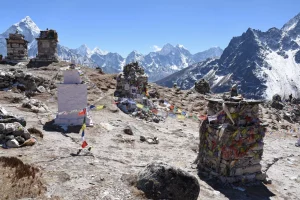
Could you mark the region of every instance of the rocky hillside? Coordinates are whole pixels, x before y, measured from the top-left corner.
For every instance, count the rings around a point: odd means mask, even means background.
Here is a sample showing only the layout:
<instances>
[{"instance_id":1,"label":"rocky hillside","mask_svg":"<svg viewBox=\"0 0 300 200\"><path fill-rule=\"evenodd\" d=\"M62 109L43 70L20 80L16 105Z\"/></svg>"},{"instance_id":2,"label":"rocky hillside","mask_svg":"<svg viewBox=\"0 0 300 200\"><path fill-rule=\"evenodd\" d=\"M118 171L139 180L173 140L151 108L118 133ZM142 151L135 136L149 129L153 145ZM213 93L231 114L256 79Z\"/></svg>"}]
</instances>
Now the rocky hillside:
<instances>
[{"instance_id":1,"label":"rocky hillside","mask_svg":"<svg viewBox=\"0 0 300 200\"><path fill-rule=\"evenodd\" d=\"M149 81L156 81L184 68L191 64L202 61L208 58L216 57L220 57L223 51L220 47L214 47L202 52L192 54L185 48L181 45L174 46L170 44L166 44L161 50L144 55L141 54L136 51L132 51L126 58L117 53L107 52L97 48L91 50L85 44L76 49L72 49L58 44L58 54L61 60L68 61L74 60L78 64L79 64L91 67L95 67L100 66L107 73L117 73L121 71L124 65L134 61L139 61L142 66L144 67L146 72L149 76ZM40 28L33 22L31 18L27 16L19 22L13 25L2 34L0 34L0 54L6 55L6 43L5 38L7 38L10 33L15 33L16 30L25 35L25 39L29 41L28 50L30 57L35 57L37 53L37 43L35 39L39 36Z\"/></svg>"},{"instance_id":2,"label":"rocky hillside","mask_svg":"<svg viewBox=\"0 0 300 200\"><path fill-rule=\"evenodd\" d=\"M224 92L229 90L232 84L238 83L240 92L249 98L265 98L269 99L276 93L286 98L291 93L296 97L300 97L298 86L300 83L300 73L299 69L300 65L300 13L280 28L272 28L265 32L250 28L240 36L232 38L229 44L219 59L209 59L203 62L192 65L170 76L156 82L161 85L171 87L175 81L182 89L188 89L194 86L195 81L203 77L209 81L213 92Z\"/></svg>"}]
</instances>

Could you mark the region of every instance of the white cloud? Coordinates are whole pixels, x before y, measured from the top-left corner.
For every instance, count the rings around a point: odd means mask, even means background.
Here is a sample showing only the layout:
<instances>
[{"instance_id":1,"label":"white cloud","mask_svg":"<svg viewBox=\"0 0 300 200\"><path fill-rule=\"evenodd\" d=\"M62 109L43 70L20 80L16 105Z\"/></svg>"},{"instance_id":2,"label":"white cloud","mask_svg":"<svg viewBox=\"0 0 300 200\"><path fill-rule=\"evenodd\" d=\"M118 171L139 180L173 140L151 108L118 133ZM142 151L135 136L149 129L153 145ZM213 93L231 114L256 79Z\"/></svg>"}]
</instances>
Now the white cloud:
<instances>
[{"instance_id":1,"label":"white cloud","mask_svg":"<svg viewBox=\"0 0 300 200\"><path fill-rule=\"evenodd\" d=\"M158 47L160 46L154 45L150 48L152 49L156 52L161 50L163 48Z\"/></svg>"}]
</instances>

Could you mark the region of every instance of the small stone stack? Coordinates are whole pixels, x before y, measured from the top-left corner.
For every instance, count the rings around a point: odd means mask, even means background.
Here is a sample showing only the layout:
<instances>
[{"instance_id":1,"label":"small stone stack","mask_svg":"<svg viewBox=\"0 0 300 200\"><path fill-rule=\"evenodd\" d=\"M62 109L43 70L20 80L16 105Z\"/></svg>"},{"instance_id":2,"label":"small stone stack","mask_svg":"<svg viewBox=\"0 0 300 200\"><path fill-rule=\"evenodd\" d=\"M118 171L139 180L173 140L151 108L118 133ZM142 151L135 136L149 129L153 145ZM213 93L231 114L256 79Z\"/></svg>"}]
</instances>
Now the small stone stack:
<instances>
[{"instance_id":1,"label":"small stone stack","mask_svg":"<svg viewBox=\"0 0 300 200\"><path fill-rule=\"evenodd\" d=\"M241 101L237 102L231 101L225 101L222 99L207 99L208 101L207 119L202 122L200 129L200 138L198 162L198 166L203 175L213 176L225 183L242 183L253 182L257 180L264 180L266 175L262 174L260 162L262 157L264 144L263 140L265 133L265 128L260 124L259 117L259 105L260 101Z\"/></svg>"},{"instance_id":2,"label":"small stone stack","mask_svg":"<svg viewBox=\"0 0 300 200\"><path fill-rule=\"evenodd\" d=\"M195 82L195 89L198 93L203 94L209 93L210 91L210 86L208 82L204 79L200 79L199 81Z\"/></svg>"},{"instance_id":3,"label":"small stone stack","mask_svg":"<svg viewBox=\"0 0 300 200\"><path fill-rule=\"evenodd\" d=\"M126 64L128 65L124 66L123 72L118 75L117 80L117 86L115 94L115 96L121 97L134 98L140 98L146 95L147 89L148 80L148 76L145 74L144 69L140 66L139 66L137 62L133 62L135 63Z\"/></svg>"},{"instance_id":4,"label":"small stone stack","mask_svg":"<svg viewBox=\"0 0 300 200\"><path fill-rule=\"evenodd\" d=\"M22 61L26 61L28 58L28 51L27 47L28 41L25 40L23 35L18 33L17 30L15 34L9 34L9 38L6 38L7 46L7 55L6 60L18 62Z\"/></svg>"},{"instance_id":5,"label":"small stone stack","mask_svg":"<svg viewBox=\"0 0 300 200\"><path fill-rule=\"evenodd\" d=\"M41 31L40 33L40 37L36 39L38 43L38 54L35 59L35 61L42 62L58 62L58 55L57 50L58 36L57 32L54 30L48 30L44 31Z\"/></svg>"},{"instance_id":6,"label":"small stone stack","mask_svg":"<svg viewBox=\"0 0 300 200\"><path fill-rule=\"evenodd\" d=\"M24 144L25 142L30 140L31 136L29 132L25 127L26 125L26 121L22 118L8 113L4 108L0 106L0 145L6 148L17 148Z\"/></svg>"}]
</instances>

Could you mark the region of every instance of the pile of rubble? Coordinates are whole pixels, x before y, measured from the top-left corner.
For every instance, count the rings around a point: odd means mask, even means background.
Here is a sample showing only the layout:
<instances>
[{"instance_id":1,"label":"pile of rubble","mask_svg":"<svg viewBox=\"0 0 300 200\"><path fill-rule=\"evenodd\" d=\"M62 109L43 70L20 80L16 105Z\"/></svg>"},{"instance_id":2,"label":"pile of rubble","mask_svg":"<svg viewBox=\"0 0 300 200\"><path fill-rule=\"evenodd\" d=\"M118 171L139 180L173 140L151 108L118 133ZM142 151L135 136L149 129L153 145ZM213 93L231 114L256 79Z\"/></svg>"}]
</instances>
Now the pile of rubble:
<instances>
[{"instance_id":1,"label":"pile of rubble","mask_svg":"<svg viewBox=\"0 0 300 200\"><path fill-rule=\"evenodd\" d=\"M161 109L158 109L158 101L154 102L154 103L150 100L144 97L142 100L136 100L125 98L116 98L117 105L119 109L123 111L124 113L129 114L134 117L139 119L144 120L151 122L159 123L160 121L164 121L167 116L162 114Z\"/></svg>"},{"instance_id":2,"label":"pile of rubble","mask_svg":"<svg viewBox=\"0 0 300 200\"><path fill-rule=\"evenodd\" d=\"M50 90L56 88L56 87L53 81L45 79L41 77L38 77L30 73L27 73L22 70L13 68L8 71L0 71L0 90L9 89L13 87L18 87L16 88L22 91L34 91L45 92L46 90Z\"/></svg>"},{"instance_id":3,"label":"pile of rubble","mask_svg":"<svg viewBox=\"0 0 300 200\"><path fill-rule=\"evenodd\" d=\"M0 107L0 145L4 148L16 148L24 146L29 146L33 145L36 141L30 134L28 130L25 128L26 124L26 122L23 118L12 115L7 112L4 108Z\"/></svg>"},{"instance_id":4,"label":"pile of rubble","mask_svg":"<svg viewBox=\"0 0 300 200\"><path fill-rule=\"evenodd\" d=\"M26 108L35 113L44 113L49 111L48 107L45 104L38 100L34 99L30 99L26 98L27 99L23 100L22 107L25 108Z\"/></svg>"},{"instance_id":5,"label":"pile of rubble","mask_svg":"<svg viewBox=\"0 0 300 200\"><path fill-rule=\"evenodd\" d=\"M285 120L291 123L300 123L300 103L299 99L291 98L288 100L284 102L279 95L274 95L272 99L272 101L268 102L265 103L264 106L266 108L272 109L274 114L276 114L278 121Z\"/></svg>"},{"instance_id":6,"label":"pile of rubble","mask_svg":"<svg viewBox=\"0 0 300 200\"><path fill-rule=\"evenodd\" d=\"M266 175L261 172L261 166L260 162L262 157L264 144L263 139L265 135L265 128L263 124L260 124L259 115L259 107L260 101L250 101L245 100L239 101L225 101L222 99L207 99L208 101L207 119L202 122L200 129L200 140L198 160L198 166L205 175L216 177L224 183L242 183L260 181L265 180Z\"/></svg>"}]
</instances>

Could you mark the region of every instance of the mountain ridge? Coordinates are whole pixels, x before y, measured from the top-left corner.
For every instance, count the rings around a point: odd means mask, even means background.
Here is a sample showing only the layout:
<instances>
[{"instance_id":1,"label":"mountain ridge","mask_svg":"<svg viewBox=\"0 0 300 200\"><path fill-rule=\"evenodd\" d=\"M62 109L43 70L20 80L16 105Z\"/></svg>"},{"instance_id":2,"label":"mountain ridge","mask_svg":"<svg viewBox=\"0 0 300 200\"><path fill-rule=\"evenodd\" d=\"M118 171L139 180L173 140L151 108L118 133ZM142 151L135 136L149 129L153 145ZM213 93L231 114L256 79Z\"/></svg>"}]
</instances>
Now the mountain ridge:
<instances>
[{"instance_id":1,"label":"mountain ridge","mask_svg":"<svg viewBox=\"0 0 300 200\"><path fill-rule=\"evenodd\" d=\"M182 45L177 44L175 47L168 42L161 50L154 52L150 52L144 55L136 51L130 52L125 58L120 55L121 54L104 51L97 47L92 50L86 45L84 44L77 48L73 49L58 44L58 55L61 60L69 61L73 61L78 64L85 65L91 67L101 67L107 73L116 73L121 72L124 65L130 62L137 61L145 68L145 72L149 75L149 81L155 81L186 67L191 64L205 59L209 57L220 57L223 51L221 48L212 48L205 51L192 54ZM6 55L6 39L10 33L15 33L16 29L25 36L25 39L29 41L28 48L29 57L35 57L37 53L37 43L35 39L39 36L40 29L38 27L29 16L27 16L19 22L14 24L5 31L4 33L0 34L0 54Z\"/></svg>"},{"instance_id":2,"label":"mountain ridge","mask_svg":"<svg viewBox=\"0 0 300 200\"><path fill-rule=\"evenodd\" d=\"M202 78L208 79L213 92L228 92L232 84L238 84L238 90L248 98L252 98L256 99L263 98L271 99L274 94L279 94L286 99L290 93L295 97L300 97L298 86L300 82L300 13L290 20L280 29L274 27L264 32L255 29L249 28L241 36L233 37L219 59L209 59L205 61L191 65L185 69L155 82L159 85L171 87L175 83L183 89L189 89L194 86L194 82Z\"/></svg>"}]
</instances>

